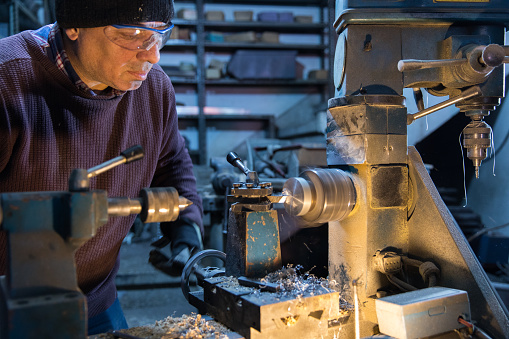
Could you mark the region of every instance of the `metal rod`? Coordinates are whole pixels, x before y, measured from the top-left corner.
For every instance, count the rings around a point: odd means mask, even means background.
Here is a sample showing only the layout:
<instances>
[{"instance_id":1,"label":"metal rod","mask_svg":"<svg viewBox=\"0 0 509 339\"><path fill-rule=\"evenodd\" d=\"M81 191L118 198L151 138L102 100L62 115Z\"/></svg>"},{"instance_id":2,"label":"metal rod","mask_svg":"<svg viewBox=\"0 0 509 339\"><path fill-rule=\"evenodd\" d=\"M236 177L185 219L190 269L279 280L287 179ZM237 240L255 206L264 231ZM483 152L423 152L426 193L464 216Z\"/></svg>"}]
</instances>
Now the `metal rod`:
<instances>
[{"instance_id":1,"label":"metal rod","mask_svg":"<svg viewBox=\"0 0 509 339\"><path fill-rule=\"evenodd\" d=\"M142 210L142 202L140 198L130 199L132 198L108 198L108 216L128 216L132 214L140 214Z\"/></svg>"},{"instance_id":2,"label":"metal rod","mask_svg":"<svg viewBox=\"0 0 509 339\"><path fill-rule=\"evenodd\" d=\"M467 99L475 96L481 94L481 90L480 90L479 86L473 86L464 91L459 95L453 98L444 101L436 105L430 107L414 114L407 114L407 125L409 125L415 120L435 112L439 110Z\"/></svg>"},{"instance_id":3,"label":"metal rod","mask_svg":"<svg viewBox=\"0 0 509 339\"><path fill-rule=\"evenodd\" d=\"M126 163L126 157L122 156L118 156L101 164L91 168L87 170L87 177L90 178L94 177L115 167L121 164Z\"/></svg>"},{"instance_id":4,"label":"metal rod","mask_svg":"<svg viewBox=\"0 0 509 339\"><path fill-rule=\"evenodd\" d=\"M421 60L409 59L407 60L399 60L397 67L400 72L416 70L432 68L441 67L445 67L449 66L460 65L467 62L467 59L450 59L428 60Z\"/></svg>"}]
</instances>

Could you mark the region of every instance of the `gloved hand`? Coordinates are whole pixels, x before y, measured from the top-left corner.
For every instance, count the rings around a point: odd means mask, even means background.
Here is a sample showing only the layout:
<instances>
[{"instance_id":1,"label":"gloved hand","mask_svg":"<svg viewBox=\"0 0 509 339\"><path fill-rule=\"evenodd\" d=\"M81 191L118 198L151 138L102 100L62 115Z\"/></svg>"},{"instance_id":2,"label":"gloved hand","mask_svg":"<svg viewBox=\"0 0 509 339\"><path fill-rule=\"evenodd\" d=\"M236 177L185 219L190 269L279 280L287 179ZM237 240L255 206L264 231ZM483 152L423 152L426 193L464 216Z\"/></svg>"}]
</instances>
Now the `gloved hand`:
<instances>
[{"instance_id":1,"label":"gloved hand","mask_svg":"<svg viewBox=\"0 0 509 339\"><path fill-rule=\"evenodd\" d=\"M149 257L149 262L157 269L171 276L180 276L185 265L190 257L202 249L202 238L199 226L187 218L179 218L175 223L162 223L160 227L163 234L161 238L151 244L151 245L157 248L150 252ZM171 256L169 257L161 251L166 245L171 245Z\"/></svg>"}]
</instances>

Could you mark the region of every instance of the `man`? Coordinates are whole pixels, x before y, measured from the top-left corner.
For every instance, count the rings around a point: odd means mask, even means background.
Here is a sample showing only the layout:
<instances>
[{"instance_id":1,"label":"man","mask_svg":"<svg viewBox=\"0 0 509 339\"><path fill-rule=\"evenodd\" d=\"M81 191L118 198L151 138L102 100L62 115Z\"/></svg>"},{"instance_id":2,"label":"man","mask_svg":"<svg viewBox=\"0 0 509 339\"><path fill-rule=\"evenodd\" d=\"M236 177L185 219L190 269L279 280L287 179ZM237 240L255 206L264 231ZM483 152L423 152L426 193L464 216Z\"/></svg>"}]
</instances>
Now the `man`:
<instances>
[{"instance_id":1,"label":"man","mask_svg":"<svg viewBox=\"0 0 509 339\"><path fill-rule=\"evenodd\" d=\"M170 36L174 11L172 0L56 0L56 23L34 31L26 31L0 40L0 192L41 191L57 191L68 190L68 178L73 168L90 168L117 156L122 151L136 144L142 145L145 150L145 158L127 165L119 166L91 180L91 189L105 189L109 196L137 197L141 189L148 186L175 187L181 196L188 198L194 203L182 212L174 224L161 224L161 231L171 240L173 253L178 254L200 248L203 229L201 200L197 193L190 158L178 129L174 89L167 75L156 64L159 60L159 50ZM134 216L111 218L107 224L99 229L96 236L79 248L75 255L79 288L87 295L89 318L89 334L101 333L111 329L127 328L126 322L116 296L115 277L119 267L118 253L122 242L134 220ZM0 275L6 273L6 245L5 234L0 232Z\"/></svg>"}]
</instances>

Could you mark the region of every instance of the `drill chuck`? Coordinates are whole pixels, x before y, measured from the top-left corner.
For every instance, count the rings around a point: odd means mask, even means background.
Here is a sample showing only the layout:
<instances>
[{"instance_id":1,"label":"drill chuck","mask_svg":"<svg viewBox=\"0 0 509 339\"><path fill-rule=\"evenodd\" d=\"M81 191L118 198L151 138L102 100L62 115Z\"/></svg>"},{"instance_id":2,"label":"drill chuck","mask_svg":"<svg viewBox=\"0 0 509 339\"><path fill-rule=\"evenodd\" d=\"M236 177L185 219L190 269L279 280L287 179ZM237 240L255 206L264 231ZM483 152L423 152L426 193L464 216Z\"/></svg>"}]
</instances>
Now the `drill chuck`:
<instances>
[{"instance_id":1,"label":"drill chuck","mask_svg":"<svg viewBox=\"0 0 509 339\"><path fill-rule=\"evenodd\" d=\"M482 120L473 120L463 129L463 146L467 151L467 157L472 161L475 168L475 174L476 178L479 178L479 168L483 160L486 159L487 154L487 150L491 145L491 127L487 123Z\"/></svg>"}]
</instances>

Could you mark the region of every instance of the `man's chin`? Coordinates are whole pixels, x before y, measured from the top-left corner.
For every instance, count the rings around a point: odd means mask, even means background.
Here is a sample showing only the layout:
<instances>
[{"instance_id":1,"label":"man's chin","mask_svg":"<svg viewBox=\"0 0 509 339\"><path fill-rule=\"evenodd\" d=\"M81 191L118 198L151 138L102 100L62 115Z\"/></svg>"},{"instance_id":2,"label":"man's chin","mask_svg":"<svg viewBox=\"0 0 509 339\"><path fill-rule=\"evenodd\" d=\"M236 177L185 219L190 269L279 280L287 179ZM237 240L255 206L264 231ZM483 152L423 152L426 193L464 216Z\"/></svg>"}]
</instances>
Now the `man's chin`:
<instances>
[{"instance_id":1,"label":"man's chin","mask_svg":"<svg viewBox=\"0 0 509 339\"><path fill-rule=\"evenodd\" d=\"M138 81L132 81L121 86L117 86L117 89L123 91L128 91L135 90L139 88L143 82L144 81L140 81L136 80Z\"/></svg>"}]
</instances>

